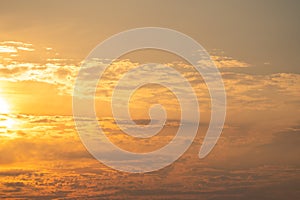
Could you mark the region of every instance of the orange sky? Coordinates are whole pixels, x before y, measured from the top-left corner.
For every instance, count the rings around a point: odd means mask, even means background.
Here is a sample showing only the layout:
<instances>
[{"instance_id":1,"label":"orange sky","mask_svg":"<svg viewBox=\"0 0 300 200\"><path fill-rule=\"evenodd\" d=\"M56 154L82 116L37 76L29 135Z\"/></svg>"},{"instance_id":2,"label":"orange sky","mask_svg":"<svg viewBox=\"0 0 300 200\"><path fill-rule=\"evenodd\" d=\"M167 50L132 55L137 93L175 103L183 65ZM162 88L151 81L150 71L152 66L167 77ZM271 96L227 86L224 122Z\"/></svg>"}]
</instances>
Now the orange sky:
<instances>
[{"instance_id":1,"label":"orange sky","mask_svg":"<svg viewBox=\"0 0 300 200\"><path fill-rule=\"evenodd\" d=\"M22 2L13 0L0 2L0 187L0 198L80 198L84 197L118 199L144 198L155 199L283 199L287 198L296 199L299 195L297 188L299 184L299 133L300 127L299 92L300 86L299 63L299 3L295 1L255 1L243 2L232 0L222 2L200 1L107 1L81 1L71 2L51 1L47 2L33 1ZM170 53L156 50L135 51L122 56L107 69L98 85L95 103L99 123L103 128L110 140L126 150L136 152L149 152L165 145L172 139L180 123L180 107L173 93L161 86L149 85L139 89L132 97L130 107L132 117L140 124L148 123L149 116L148 109L152 104L159 103L165 106L168 116L166 127L151 140L136 139L123 134L113 121L110 104L113 89L120 77L129 70L146 63L158 63L173 67L185 77L193 87L198 98L201 117L199 130L195 140L186 153L176 162L164 169L146 174L129 174L113 170L94 159L87 151L77 135L72 115L72 95L75 81L82 61L96 45L113 34L132 28L145 26L157 26L175 29L188 35L204 46L222 75L227 96L227 111L224 129L216 147L205 159L199 160L198 153L210 120L210 99L207 88L201 77L190 64L183 59Z\"/></svg>"}]
</instances>

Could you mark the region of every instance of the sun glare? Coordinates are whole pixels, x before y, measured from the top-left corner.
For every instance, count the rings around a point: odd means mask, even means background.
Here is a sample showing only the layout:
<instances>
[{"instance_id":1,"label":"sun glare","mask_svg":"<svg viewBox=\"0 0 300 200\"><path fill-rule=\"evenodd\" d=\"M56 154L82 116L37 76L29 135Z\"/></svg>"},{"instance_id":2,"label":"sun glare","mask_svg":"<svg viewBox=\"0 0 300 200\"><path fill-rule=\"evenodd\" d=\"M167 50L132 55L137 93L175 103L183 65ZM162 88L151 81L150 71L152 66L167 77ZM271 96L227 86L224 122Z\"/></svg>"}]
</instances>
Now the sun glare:
<instances>
[{"instance_id":1,"label":"sun glare","mask_svg":"<svg viewBox=\"0 0 300 200\"><path fill-rule=\"evenodd\" d=\"M9 113L9 106L7 102L2 98L0 96L0 114L5 114Z\"/></svg>"}]
</instances>

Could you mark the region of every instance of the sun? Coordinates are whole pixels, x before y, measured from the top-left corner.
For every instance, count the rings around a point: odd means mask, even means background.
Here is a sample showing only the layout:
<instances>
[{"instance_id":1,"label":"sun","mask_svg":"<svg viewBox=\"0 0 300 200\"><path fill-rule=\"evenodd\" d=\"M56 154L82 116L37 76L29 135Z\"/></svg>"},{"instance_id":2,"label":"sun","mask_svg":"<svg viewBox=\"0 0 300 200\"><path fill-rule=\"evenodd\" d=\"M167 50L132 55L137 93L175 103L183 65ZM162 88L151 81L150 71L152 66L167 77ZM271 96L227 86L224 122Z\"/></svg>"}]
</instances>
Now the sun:
<instances>
[{"instance_id":1,"label":"sun","mask_svg":"<svg viewBox=\"0 0 300 200\"><path fill-rule=\"evenodd\" d=\"M9 112L9 106L7 102L2 98L0 96L0 114L8 114Z\"/></svg>"}]
</instances>

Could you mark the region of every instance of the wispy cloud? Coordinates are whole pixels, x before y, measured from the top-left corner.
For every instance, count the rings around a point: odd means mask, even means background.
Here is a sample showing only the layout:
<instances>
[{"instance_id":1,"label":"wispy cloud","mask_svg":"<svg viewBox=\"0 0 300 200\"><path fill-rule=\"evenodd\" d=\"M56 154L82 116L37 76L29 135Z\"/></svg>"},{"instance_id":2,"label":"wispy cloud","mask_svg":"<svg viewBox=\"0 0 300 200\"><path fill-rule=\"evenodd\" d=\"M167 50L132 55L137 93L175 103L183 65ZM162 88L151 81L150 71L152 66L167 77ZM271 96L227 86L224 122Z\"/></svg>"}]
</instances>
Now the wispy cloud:
<instances>
[{"instance_id":1,"label":"wispy cloud","mask_svg":"<svg viewBox=\"0 0 300 200\"><path fill-rule=\"evenodd\" d=\"M32 51L36 50L34 49L32 44L20 42L12 41L3 41L5 42L0 42L0 53L16 53L19 51L17 50L24 51Z\"/></svg>"},{"instance_id":2,"label":"wispy cloud","mask_svg":"<svg viewBox=\"0 0 300 200\"><path fill-rule=\"evenodd\" d=\"M0 53L16 53L17 51L18 50L14 47L10 46L0 46Z\"/></svg>"},{"instance_id":3,"label":"wispy cloud","mask_svg":"<svg viewBox=\"0 0 300 200\"><path fill-rule=\"evenodd\" d=\"M72 95L74 85L80 66L80 62L70 59L66 59L60 56L51 47L39 47L39 54L44 55L42 60L32 62L28 62L36 53L32 44L19 42L8 41L0 43L2 45L6 45L12 55L17 54L16 58L9 57L2 57L2 59L7 58L11 60L4 60L0 66L0 80L17 82L20 81L32 81L48 83L57 86L61 94ZM296 102L299 97L299 74L294 74L282 73L262 75L253 75L231 71L221 72L228 98L228 107L237 109L241 106L246 109L257 110L264 110L277 107L285 99L275 95L276 92L289 97L288 101ZM117 60L110 65L103 74L97 88L97 98L105 101L109 101L113 90L122 76L131 70L139 66L141 64L128 60ZM182 76L188 80L195 90L198 97L203 101L209 101L210 99L206 85L201 76L195 71L191 65L180 62L175 62L163 64L177 70ZM170 103L170 97L168 89L152 85L143 87L144 92L136 93L135 100L142 103L135 106L142 105L145 101L155 100L154 96L158 93L167 95L160 96L160 103ZM218 67L223 68L250 67L250 65L246 63L224 55L224 53L218 51L213 53L212 58ZM98 61L97 65L93 65L84 69L84 77L85 83L82 87L83 91L90 95L94 90L90 86L90 81L95 79L99 76L95 71L96 67L103 67L104 63ZM161 67L156 67L161 70L162 75L159 77L161 81L180 81L172 79L173 75L166 73L162 64ZM151 69L144 68L143 72L136 73L131 79L136 80L150 72L151 74ZM22 54L20 48L29 50L27 55L19 59L17 56ZM186 99L190 95L186 93ZM19 48L20 52L15 52ZM186 91L182 88L182 92Z\"/></svg>"}]
</instances>

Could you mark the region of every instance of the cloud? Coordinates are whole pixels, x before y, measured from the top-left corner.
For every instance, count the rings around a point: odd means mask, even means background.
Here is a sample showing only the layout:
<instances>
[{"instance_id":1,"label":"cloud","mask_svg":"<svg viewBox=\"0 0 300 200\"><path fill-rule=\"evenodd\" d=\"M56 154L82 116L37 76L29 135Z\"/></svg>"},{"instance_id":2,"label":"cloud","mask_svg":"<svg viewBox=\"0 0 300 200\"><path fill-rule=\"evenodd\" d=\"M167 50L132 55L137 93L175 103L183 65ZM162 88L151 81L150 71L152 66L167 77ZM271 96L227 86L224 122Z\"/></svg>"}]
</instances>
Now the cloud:
<instances>
[{"instance_id":1,"label":"cloud","mask_svg":"<svg viewBox=\"0 0 300 200\"><path fill-rule=\"evenodd\" d=\"M15 64L5 65L0 64L0 80L16 82L21 81L31 81L42 82L51 84L56 85L60 90L62 94L71 94L75 77L77 71L77 67L73 65L59 65L48 63L44 65L41 65L33 63L13 63Z\"/></svg>"},{"instance_id":2,"label":"cloud","mask_svg":"<svg viewBox=\"0 0 300 200\"><path fill-rule=\"evenodd\" d=\"M0 44L10 45L17 46L32 47L33 45L33 44L21 42L19 41L2 41L4 42L0 42Z\"/></svg>"},{"instance_id":3,"label":"cloud","mask_svg":"<svg viewBox=\"0 0 300 200\"><path fill-rule=\"evenodd\" d=\"M9 78L15 76L17 76L27 71L28 68L26 66L22 66L16 67L11 65L9 66L3 66L1 63L0 66L0 77L4 77Z\"/></svg>"},{"instance_id":4,"label":"cloud","mask_svg":"<svg viewBox=\"0 0 300 200\"><path fill-rule=\"evenodd\" d=\"M17 50L24 51L32 51L36 50L31 47L34 45L27 43L12 41L3 41L5 42L0 42L0 53L16 53L19 51Z\"/></svg>"},{"instance_id":5,"label":"cloud","mask_svg":"<svg viewBox=\"0 0 300 200\"><path fill-rule=\"evenodd\" d=\"M300 78L298 74L292 74L282 73L267 75L255 75L233 72L221 72L224 83L227 96L227 108L237 112L242 106L244 110L254 110L261 111L274 110L284 106L291 102L294 106L299 99L299 82ZM5 65L0 64L0 80L16 82L27 81L33 81L46 83L54 85L58 88L59 94L66 95L72 95L75 81L77 77L79 69L78 64L64 64L65 60L58 59L53 62L48 62L44 64L17 62ZM135 92L132 100L137 103L132 105L141 112L145 109L144 105L158 103L167 106L170 111L173 109L173 115L178 108L178 102L172 99L177 98L167 88L160 86L151 84L146 85ZM110 102L113 90L122 76L132 69L136 68L140 64L125 60L117 60L103 74L98 84L96 95L96 99L100 101ZM186 78L192 86L196 93L201 107L201 112L209 113L210 105L210 98L206 84L198 73L189 65L182 63L167 63L166 65L171 66ZM97 80L99 75L95 72L95 66L91 66L84 69L82 78L84 82L79 88L85 96L90 96L94 91L91 80ZM155 67L161 72L161 76L156 77L163 83L166 82L170 83L173 82L175 86L180 79L172 79L173 75L163 69L163 65ZM138 80L151 72L151 69L143 68L145 69L130 76L132 80ZM190 98L190 93L184 88L176 88L184 95L187 102ZM127 86L131 82L127 82L120 88L125 91ZM99 62L96 66L101 67L104 63ZM290 98L282 98L284 94ZM157 99L157 94L162 94Z\"/></svg>"},{"instance_id":6,"label":"cloud","mask_svg":"<svg viewBox=\"0 0 300 200\"><path fill-rule=\"evenodd\" d=\"M214 55L210 57L214 62L217 67L220 68L241 68L250 67L250 64L235 59L231 57L223 56L218 56Z\"/></svg>"},{"instance_id":7,"label":"cloud","mask_svg":"<svg viewBox=\"0 0 300 200\"><path fill-rule=\"evenodd\" d=\"M181 158L170 166L159 171L143 174L129 174L112 170L91 157L80 141L75 129L73 120L71 116L44 116L22 115L9 115L12 119L18 121L15 127L11 128L5 136L1 136L0 151L1 158L0 181L0 193L2 197L11 198L79 198L84 197L121 198L125 196L129 198L143 198L148 197L152 199L160 198L167 199L182 198L201 199L221 199L225 196L230 199L271 198L276 192L276 198L280 199L288 197L293 199L297 197L297 166L299 162L296 158L298 153L299 125L295 125L285 129L270 133L261 130L259 126L254 127L229 124L213 152L204 160L199 160L197 156L201 141L196 141ZM114 136L125 143L116 128L112 119L108 118L98 121ZM262 131L261 137L266 138L272 135L271 140L266 140L265 144L257 143L258 137L253 141L244 131ZM179 125L180 121L172 120L167 126L171 128ZM152 142L162 143L168 139L165 135ZM15 132L21 130L23 134L16 137L8 137L9 135L13 136ZM148 122L144 119L138 119L140 125ZM135 144L141 148L141 143ZM275 129L279 128L274 123ZM285 188L283 191L278 188Z\"/></svg>"},{"instance_id":8,"label":"cloud","mask_svg":"<svg viewBox=\"0 0 300 200\"><path fill-rule=\"evenodd\" d=\"M17 52L16 48L9 46L0 46L0 53L16 53Z\"/></svg>"},{"instance_id":9,"label":"cloud","mask_svg":"<svg viewBox=\"0 0 300 200\"><path fill-rule=\"evenodd\" d=\"M230 71L221 71L227 95L228 105L228 109L237 110L242 107L246 110L264 111L269 110L276 109L290 103L296 105L299 99L299 74L282 73L262 75L254 75ZM4 57L11 60L4 60L0 66L0 80L16 82L27 81L33 81L46 83L54 85L58 88L59 94L68 95L72 95L75 81L79 71L81 63L72 59L67 59L57 55L54 49L49 50L50 47L41 47L27 43L8 41L0 44L10 46L15 48L20 47L36 49L35 51L26 51L23 57L23 52L17 52L17 57ZM200 74L189 64L180 62L173 62L159 65L155 68L161 72L161 76L156 77L163 83L167 82L177 85L182 79L175 79L173 74L165 70L164 65L172 67L176 70L185 78L189 81L195 91L200 103L202 111L209 113L210 105L210 98L207 87ZM110 102L113 90L123 75L139 66L142 63L133 62L129 60L115 60L103 74L97 88L96 99L101 101ZM144 109L143 105L158 102L161 104L168 105L170 109L177 110L177 102L170 99L176 98L167 88L152 84L139 89L134 95L135 102L140 102L133 105L138 109ZM95 91L92 87L92 81L98 79L100 74L96 73L98 67L103 68L105 63L109 62L109 60L94 60L92 64L81 71L84 75L80 78L85 82L77 89L82 91L84 96L90 96ZM220 68L248 67L250 65L230 57L226 56L221 52L213 52L212 58ZM151 74L151 69L145 66L144 69L130 76L131 80L138 80ZM178 88L179 91L184 94L186 100L190 99L190 92L186 92L185 88ZM120 88L125 91L130 82L127 82ZM214 80L214 76L212 74L209 79ZM38 57L42 58L39 60L34 60ZM37 51L42 56L37 56ZM157 94L163 94L157 98ZM282 98L284 94L287 98ZM30 60L35 62L28 62ZM282 95L276 95L277 93Z\"/></svg>"},{"instance_id":10,"label":"cloud","mask_svg":"<svg viewBox=\"0 0 300 200\"><path fill-rule=\"evenodd\" d=\"M15 187L22 187L26 185L22 182L7 182L2 184L7 187L17 188Z\"/></svg>"},{"instance_id":11,"label":"cloud","mask_svg":"<svg viewBox=\"0 0 300 200\"><path fill-rule=\"evenodd\" d=\"M238 60L225 54L225 53L223 50L219 49L214 49L209 52L211 56L211 58L214 62L214 63L217 67L221 69L224 68L242 68L251 67L251 64L244 61Z\"/></svg>"},{"instance_id":12,"label":"cloud","mask_svg":"<svg viewBox=\"0 0 300 200\"><path fill-rule=\"evenodd\" d=\"M17 47L18 50L25 51L35 51L35 49L26 47L24 47L20 46L22 47Z\"/></svg>"}]
</instances>

